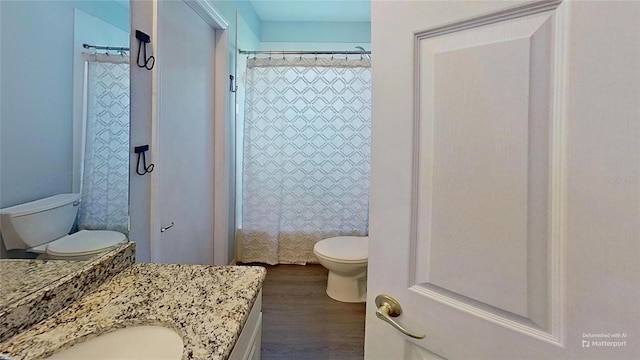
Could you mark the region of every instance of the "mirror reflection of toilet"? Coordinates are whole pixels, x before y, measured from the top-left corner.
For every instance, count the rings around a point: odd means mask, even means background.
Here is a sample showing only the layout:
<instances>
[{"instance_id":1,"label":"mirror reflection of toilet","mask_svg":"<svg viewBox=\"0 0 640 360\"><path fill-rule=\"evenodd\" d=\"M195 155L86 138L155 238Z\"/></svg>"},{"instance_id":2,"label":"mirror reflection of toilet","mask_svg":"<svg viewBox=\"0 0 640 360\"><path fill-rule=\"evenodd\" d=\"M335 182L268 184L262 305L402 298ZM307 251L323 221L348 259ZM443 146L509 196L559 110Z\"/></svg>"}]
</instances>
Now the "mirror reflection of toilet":
<instances>
[{"instance_id":1,"label":"mirror reflection of toilet","mask_svg":"<svg viewBox=\"0 0 640 360\"><path fill-rule=\"evenodd\" d=\"M127 241L126 236L120 232L107 230L82 230L73 234L69 234L76 218L80 202L80 193L66 193L6 208L0 210L0 234L7 250L23 249L29 252L40 254L38 259L82 260L86 260L103 251Z\"/></svg>"},{"instance_id":2,"label":"mirror reflection of toilet","mask_svg":"<svg viewBox=\"0 0 640 360\"><path fill-rule=\"evenodd\" d=\"M314 253L322 265L329 270L326 294L337 301L354 303L366 301L366 290L369 237L341 236L322 240L316 243L314 247Z\"/></svg>"}]
</instances>

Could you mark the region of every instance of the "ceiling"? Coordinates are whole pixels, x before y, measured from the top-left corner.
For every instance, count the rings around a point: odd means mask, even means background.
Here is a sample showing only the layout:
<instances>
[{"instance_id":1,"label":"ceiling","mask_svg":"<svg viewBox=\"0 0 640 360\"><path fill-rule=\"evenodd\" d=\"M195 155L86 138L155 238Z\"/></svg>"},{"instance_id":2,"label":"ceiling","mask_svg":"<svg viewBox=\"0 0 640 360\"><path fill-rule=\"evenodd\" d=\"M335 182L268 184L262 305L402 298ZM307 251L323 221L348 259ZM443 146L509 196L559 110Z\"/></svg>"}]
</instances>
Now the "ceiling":
<instances>
[{"instance_id":1,"label":"ceiling","mask_svg":"<svg viewBox=\"0 0 640 360\"><path fill-rule=\"evenodd\" d=\"M297 21L308 22L370 22L371 13L370 9L371 5L371 0L249 0L259 18L263 21L276 21L293 22Z\"/></svg>"}]
</instances>

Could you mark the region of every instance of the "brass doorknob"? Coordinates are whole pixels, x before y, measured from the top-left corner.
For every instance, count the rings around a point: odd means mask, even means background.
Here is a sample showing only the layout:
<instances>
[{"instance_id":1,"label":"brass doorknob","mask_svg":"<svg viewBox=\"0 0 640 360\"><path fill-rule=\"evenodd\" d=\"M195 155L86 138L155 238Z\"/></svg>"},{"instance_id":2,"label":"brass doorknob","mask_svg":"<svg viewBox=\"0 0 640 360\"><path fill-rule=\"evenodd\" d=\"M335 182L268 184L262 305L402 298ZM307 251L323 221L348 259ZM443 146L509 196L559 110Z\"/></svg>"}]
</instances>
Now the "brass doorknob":
<instances>
[{"instance_id":1,"label":"brass doorknob","mask_svg":"<svg viewBox=\"0 0 640 360\"><path fill-rule=\"evenodd\" d=\"M422 339L426 336L424 335L417 334L406 329L401 325L391 318L396 317L400 315L402 311L400 304L393 298L389 295L381 294L376 297L375 302L376 306L378 309L376 312L376 316L380 319L388 323L398 330L404 334L413 338Z\"/></svg>"}]
</instances>

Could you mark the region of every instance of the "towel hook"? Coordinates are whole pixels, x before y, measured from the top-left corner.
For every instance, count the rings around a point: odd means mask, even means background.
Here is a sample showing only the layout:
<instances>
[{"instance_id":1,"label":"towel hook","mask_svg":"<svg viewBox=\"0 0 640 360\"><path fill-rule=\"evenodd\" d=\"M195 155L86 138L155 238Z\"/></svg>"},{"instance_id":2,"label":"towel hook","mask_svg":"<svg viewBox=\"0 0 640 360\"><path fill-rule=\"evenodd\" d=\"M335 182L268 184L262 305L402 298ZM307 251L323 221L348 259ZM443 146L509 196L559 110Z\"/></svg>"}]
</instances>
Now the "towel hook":
<instances>
[{"instance_id":1,"label":"towel hook","mask_svg":"<svg viewBox=\"0 0 640 360\"><path fill-rule=\"evenodd\" d=\"M147 58L147 51L146 53L147 46L151 41L149 35L139 30L136 30L136 37L139 41L139 45L137 59L137 67L144 68L148 70L152 70L155 64L155 57L151 55ZM140 56L143 51L143 58L141 62Z\"/></svg>"},{"instance_id":2,"label":"towel hook","mask_svg":"<svg viewBox=\"0 0 640 360\"><path fill-rule=\"evenodd\" d=\"M145 152L149 150L149 144L146 145L138 146L134 148L134 152L138 154L137 162L136 167L136 173L141 176L153 171L155 165L150 163L147 167ZM142 167L141 164L141 159L142 161Z\"/></svg>"}]
</instances>

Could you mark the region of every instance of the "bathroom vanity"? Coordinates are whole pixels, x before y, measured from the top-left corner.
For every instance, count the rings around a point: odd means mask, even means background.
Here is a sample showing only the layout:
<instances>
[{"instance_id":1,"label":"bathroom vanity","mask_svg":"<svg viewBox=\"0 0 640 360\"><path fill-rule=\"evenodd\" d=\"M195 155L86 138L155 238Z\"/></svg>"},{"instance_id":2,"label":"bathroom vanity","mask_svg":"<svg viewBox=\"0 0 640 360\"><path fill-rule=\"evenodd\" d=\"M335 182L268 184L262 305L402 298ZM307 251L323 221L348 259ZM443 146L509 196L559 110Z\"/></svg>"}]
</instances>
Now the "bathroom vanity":
<instances>
[{"instance_id":1,"label":"bathroom vanity","mask_svg":"<svg viewBox=\"0 0 640 360\"><path fill-rule=\"evenodd\" d=\"M181 359L258 359L260 354L261 312L261 288L267 271L260 267L150 264L133 264L130 256L111 255L61 281L43 289L48 295L36 294L31 298L36 302L27 307L3 314L2 326L19 329L0 338L0 355L14 359L44 359L63 350L114 330L144 325L154 325L171 329L182 338L183 348ZM82 294L83 288L97 282L98 286L77 298L73 298L71 288ZM38 311L46 313L45 318L34 324L29 319L32 313ZM122 266L123 260L130 263ZM121 252L133 251L125 248ZM109 270L120 267L120 271Z\"/></svg>"}]
</instances>

